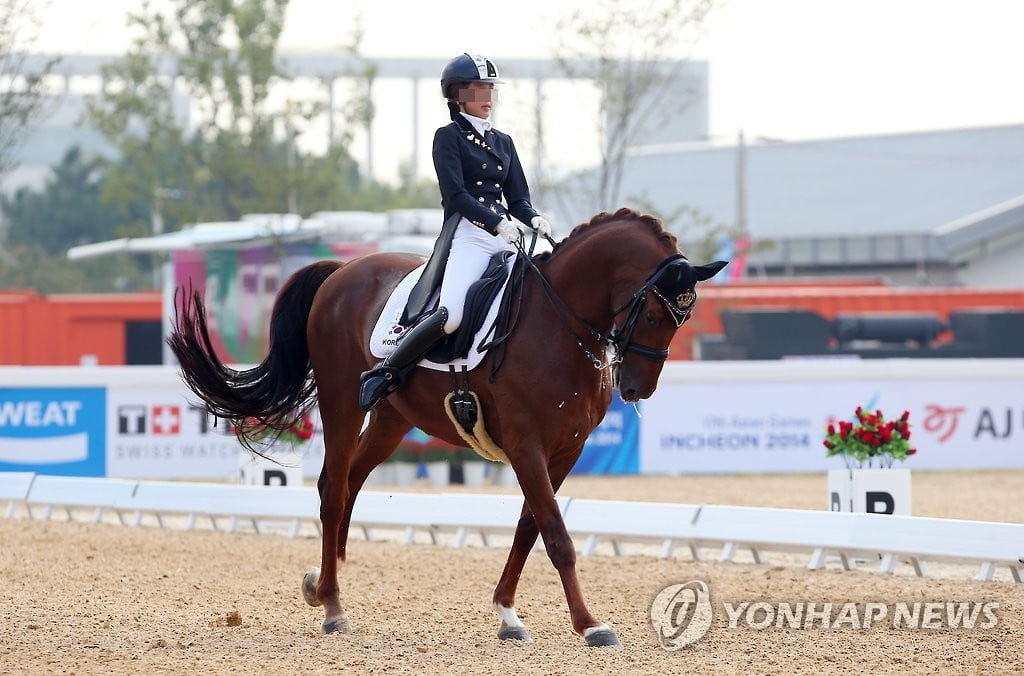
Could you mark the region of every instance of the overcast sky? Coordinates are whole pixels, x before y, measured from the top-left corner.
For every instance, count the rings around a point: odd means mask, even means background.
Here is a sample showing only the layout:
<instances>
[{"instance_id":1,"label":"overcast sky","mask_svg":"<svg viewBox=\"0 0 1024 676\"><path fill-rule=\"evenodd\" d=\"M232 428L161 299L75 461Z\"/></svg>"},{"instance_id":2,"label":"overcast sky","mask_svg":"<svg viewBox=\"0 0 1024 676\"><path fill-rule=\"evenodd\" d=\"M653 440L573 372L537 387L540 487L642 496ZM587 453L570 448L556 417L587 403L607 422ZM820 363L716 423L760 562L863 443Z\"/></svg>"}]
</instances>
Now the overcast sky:
<instances>
[{"instance_id":1,"label":"overcast sky","mask_svg":"<svg viewBox=\"0 0 1024 676\"><path fill-rule=\"evenodd\" d=\"M741 128L749 141L764 138L794 140L1024 123L1024 0L725 0L714 10L692 55L709 63L709 133L717 141L733 141ZM572 7L588 7L593 0L488 0L484 2L401 0L290 0L281 47L286 50L325 50L345 45L357 15L364 25L363 55L370 56L449 58L464 50L479 51L501 63L502 57L545 58L552 56L553 21ZM128 47L124 14L141 6L141 0L50 0L39 44L41 49L69 53L119 53ZM579 121L595 119L596 97L547 95L545 162L555 167L585 166L597 160L596 121L588 131ZM375 86L378 108L374 128L374 174L384 179L396 178L399 164L412 157L409 84L393 81ZM529 110L521 91L509 90L498 97L497 124L514 135L531 165ZM421 176L430 175L429 141L432 129L446 119L439 95L435 112L428 106L437 91L422 83L418 157ZM327 137L325 123L303 137L310 150ZM365 139L356 137L356 156L365 159Z\"/></svg>"},{"instance_id":2,"label":"overcast sky","mask_svg":"<svg viewBox=\"0 0 1024 676\"><path fill-rule=\"evenodd\" d=\"M695 54L710 63L710 123L712 135L732 136L742 127L750 134L790 139L1024 122L1024 36L1024 2L1017 0L730 0L717 9ZM343 44L353 17L361 12L365 28L364 51L369 56L415 56L448 57L466 49L476 49L500 61L501 57L549 57L553 14L588 1L529 0L470 2L291 0L282 45L291 49L325 49ZM142 3L130 0L51 0L39 46L66 52L110 53L125 48L124 13Z\"/></svg>"}]
</instances>

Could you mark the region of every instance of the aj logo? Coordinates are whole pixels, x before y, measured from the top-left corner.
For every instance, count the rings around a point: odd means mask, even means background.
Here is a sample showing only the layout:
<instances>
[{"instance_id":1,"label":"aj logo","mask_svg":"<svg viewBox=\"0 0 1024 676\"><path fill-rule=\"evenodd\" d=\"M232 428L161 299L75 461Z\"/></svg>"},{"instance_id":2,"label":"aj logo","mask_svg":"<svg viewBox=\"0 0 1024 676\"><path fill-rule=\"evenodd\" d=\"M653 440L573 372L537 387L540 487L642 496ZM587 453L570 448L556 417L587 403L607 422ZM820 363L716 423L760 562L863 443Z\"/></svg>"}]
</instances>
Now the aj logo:
<instances>
[{"instance_id":1,"label":"aj logo","mask_svg":"<svg viewBox=\"0 0 1024 676\"><path fill-rule=\"evenodd\" d=\"M676 651L695 642L705 635L710 628L713 615L709 589L705 582L698 580L670 585L660 590L651 603L649 617L651 625L662 647L667 651Z\"/></svg>"}]
</instances>

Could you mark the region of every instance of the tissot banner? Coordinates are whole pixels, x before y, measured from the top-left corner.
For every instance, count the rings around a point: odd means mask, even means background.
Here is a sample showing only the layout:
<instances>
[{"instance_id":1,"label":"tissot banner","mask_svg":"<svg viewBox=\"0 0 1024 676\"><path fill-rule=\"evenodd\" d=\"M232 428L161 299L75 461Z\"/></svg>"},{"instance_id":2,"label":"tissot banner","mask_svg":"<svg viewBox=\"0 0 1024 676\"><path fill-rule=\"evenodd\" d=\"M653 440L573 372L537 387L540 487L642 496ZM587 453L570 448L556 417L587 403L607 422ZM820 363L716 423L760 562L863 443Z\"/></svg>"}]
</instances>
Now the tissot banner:
<instances>
[{"instance_id":1,"label":"tissot banner","mask_svg":"<svg viewBox=\"0 0 1024 676\"><path fill-rule=\"evenodd\" d=\"M911 380L891 382L745 382L662 383L653 397L645 402L641 433L640 471L644 473L757 472L812 471L844 467L842 459L826 459L822 442L827 424L851 419L858 404L871 411L881 409L889 419L899 417L905 409L910 412L911 442L919 451L903 465L912 469L975 469L1024 467L1024 390L1018 380L969 381Z\"/></svg>"},{"instance_id":2,"label":"tissot banner","mask_svg":"<svg viewBox=\"0 0 1024 676\"><path fill-rule=\"evenodd\" d=\"M203 407L190 402L183 388L164 387L151 389L131 388L109 388L108 393L107 424L107 475L113 477L140 478L233 478L238 476L240 445L225 421L215 421Z\"/></svg>"}]
</instances>

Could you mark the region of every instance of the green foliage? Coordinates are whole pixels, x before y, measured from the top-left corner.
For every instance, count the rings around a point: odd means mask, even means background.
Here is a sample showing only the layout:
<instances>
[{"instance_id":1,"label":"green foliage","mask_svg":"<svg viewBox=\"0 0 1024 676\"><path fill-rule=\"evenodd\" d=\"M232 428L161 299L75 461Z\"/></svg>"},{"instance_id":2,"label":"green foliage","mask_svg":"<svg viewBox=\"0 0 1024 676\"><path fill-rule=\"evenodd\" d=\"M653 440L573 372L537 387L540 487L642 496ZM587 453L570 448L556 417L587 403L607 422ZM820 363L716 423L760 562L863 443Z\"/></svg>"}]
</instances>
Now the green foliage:
<instances>
[{"instance_id":1,"label":"green foliage","mask_svg":"<svg viewBox=\"0 0 1024 676\"><path fill-rule=\"evenodd\" d=\"M276 51L288 0L173 0L166 11L156 10L148 3L129 19L129 27L139 35L127 55L104 68L107 89L89 103L88 118L119 150L123 160L112 169L103 196L116 203L140 196L149 204L163 193L175 196L156 204L169 230L188 222L235 220L247 213L310 213L323 210L372 209L437 205L436 190L422 185L393 188L360 178L359 167L346 148L352 134L345 133L321 156L300 151L297 140L324 108L322 103L288 101L284 107L271 105L270 90L290 78L276 66ZM373 110L361 94L341 107L350 125L365 127L372 121ZM371 82L376 70L369 65L360 76ZM183 111L184 101L191 101L193 115Z\"/></svg>"},{"instance_id":2,"label":"green foliage","mask_svg":"<svg viewBox=\"0 0 1024 676\"><path fill-rule=\"evenodd\" d=\"M0 288L20 288L33 289L40 293L80 293L121 292L153 288L152 273L147 271L146 264L132 257L120 256L107 259L90 259L69 264L64 253L50 254L41 247L33 244L0 249Z\"/></svg>"},{"instance_id":3,"label":"green foliage","mask_svg":"<svg viewBox=\"0 0 1024 676\"><path fill-rule=\"evenodd\" d=\"M99 159L85 159L77 146L66 152L60 163L53 168L53 174L45 183L41 192L22 187L12 197L0 196L0 202L7 225L5 239L9 246L37 245L50 254L62 252L73 245L117 237L118 208L100 201L103 175L103 161Z\"/></svg>"},{"instance_id":4,"label":"green foliage","mask_svg":"<svg viewBox=\"0 0 1024 676\"><path fill-rule=\"evenodd\" d=\"M6 224L3 241L4 256L0 260L0 286L32 288L44 293L121 291L152 287L152 276L147 262L140 266L140 259L123 257L116 261L91 261L69 265L65 252L70 246L133 234L125 224L131 222L131 205L116 205L104 202L101 197L106 163L97 158L86 159L77 147L68 151L40 190L21 188L13 196L0 198L0 205Z\"/></svg>"},{"instance_id":5,"label":"green foliage","mask_svg":"<svg viewBox=\"0 0 1024 676\"><path fill-rule=\"evenodd\" d=\"M438 462L455 461L457 454L457 449L447 445L442 446L433 444L424 447L421 457L424 462Z\"/></svg>"},{"instance_id":6,"label":"green foliage","mask_svg":"<svg viewBox=\"0 0 1024 676\"><path fill-rule=\"evenodd\" d=\"M25 131L48 112L45 79L60 59L52 59L35 67L29 66L29 54L33 49L38 38L41 20L38 14L39 5L32 0L8 1L0 3L0 79L8 84L0 88L0 177L15 167L16 163L13 152L25 135Z\"/></svg>"},{"instance_id":7,"label":"green foliage","mask_svg":"<svg viewBox=\"0 0 1024 676\"><path fill-rule=\"evenodd\" d=\"M347 148L352 133L344 130L324 154L303 153L297 141L324 107L321 102L293 101L276 106L269 96L272 88L288 81L288 74L279 70L275 55L288 0L170 0L159 4L147 2L129 16L127 28L135 37L127 54L103 67L104 90L88 101L86 119L119 151L116 162L85 158L75 149L54 168L54 176L41 190L23 189L0 205L9 224L0 254L0 284L35 287L40 291L127 290L152 286L155 257L118 255L99 262L79 261L69 265L63 254L70 246L120 237L146 236L156 229L169 232L191 223L239 219L243 214L386 209L437 205L436 185L413 182L408 175L398 187L365 180ZM354 101L340 106L348 127L368 127L374 112L364 96L377 70L370 64L357 75L366 81Z\"/></svg>"},{"instance_id":8,"label":"green foliage","mask_svg":"<svg viewBox=\"0 0 1024 676\"><path fill-rule=\"evenodd\" d=\"M386 460L386 462L419 462L420 458L420 454L421 446L404 441L399 444L395 450Z\"/></svg>"}]
</instances>

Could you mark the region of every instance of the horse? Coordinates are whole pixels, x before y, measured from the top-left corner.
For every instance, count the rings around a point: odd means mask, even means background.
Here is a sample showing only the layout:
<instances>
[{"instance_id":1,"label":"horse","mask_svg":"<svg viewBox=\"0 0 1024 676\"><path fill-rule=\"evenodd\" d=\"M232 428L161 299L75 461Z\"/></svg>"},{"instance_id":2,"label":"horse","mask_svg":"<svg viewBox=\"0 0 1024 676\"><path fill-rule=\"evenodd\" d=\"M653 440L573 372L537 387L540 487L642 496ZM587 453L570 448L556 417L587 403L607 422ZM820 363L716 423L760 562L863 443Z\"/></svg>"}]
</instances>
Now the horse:
<instances>
[{"instance_id":1,"label":"horse","mask_svg":"<svg viewBox=\"0 0 1024 676\"><path fill-rule=\"evenodd\" d=\"M624 208L612 213L603 212L575 228L549 252L524 257L529 269L522 282L517 323L505 342L504 367L489 378L475 376L480 420L516 474L525 500L510 551L492 597L500 621L498 637L503 640L533 640L515 611L516 588L528 556L539 534L565 591L573 630L591 646L620 646L615 630L596 619L587 608L576 572L576 553L554 496L580 455L588 435L603 420L615 387L626 403L651 397L668 354L668 345L679 326L689 318L696 300L696 285L718 273L726 262L693 265L681 254L675 237L654 217ZM416 367L403 386L373 407L363 432L364 415L358 404L360 374L377 362L369 349L369 336L389 294L406 274L423 263L420 255L376 252L347 262L318 261L296 271L281 288L271 313L269 352L260 364L248 370L229 369L215 354L207 328L205 308L199 292L182 293L169 343L178 360L183 379L214 415L233 423L247 446L246 425L283 430L318 400L326 452L318 483L322 537L321 566L306 573L300 586L307 604L324 607L323 633L352 631L339 596L338 561L344 561L353 505L368 474L391 454L405 434L414 426L449 443L465 446L443 406L451 387L450 374ZM493 349L469 377L493 365Z\"/></svg>"}]
</instances>

